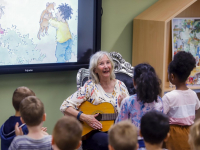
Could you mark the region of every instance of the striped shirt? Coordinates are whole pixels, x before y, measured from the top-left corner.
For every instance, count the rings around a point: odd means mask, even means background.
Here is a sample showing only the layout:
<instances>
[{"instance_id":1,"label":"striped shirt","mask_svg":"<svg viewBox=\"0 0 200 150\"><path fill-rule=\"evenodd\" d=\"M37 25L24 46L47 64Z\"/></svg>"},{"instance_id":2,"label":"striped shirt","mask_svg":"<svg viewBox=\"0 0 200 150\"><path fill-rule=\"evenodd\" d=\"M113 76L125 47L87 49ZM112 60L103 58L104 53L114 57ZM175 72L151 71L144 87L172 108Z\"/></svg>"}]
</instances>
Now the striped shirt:
<instances>
[{"instance_id":1,"label":"striped shirt","mask_svg":"<svg viewBox=\"0 0 200 150\"><path fill-rule=\"evenodd\" d=\"M41 139L33 139L27 136L28 135L23 135L21 136L16 136L12 142L9 148L9 150L39 150L37 149L42 150L52 150L51 142L52 138L52 136L51 135L47 135L45 136Z\"/></svg>"},{"instance_id":2,"label":"striped shirt","mask_svg":"<svg viewBox=\"0 0 200 150\"><path fill-rule=\"evenodd\" d=\"M168 115L170 124L183 125L191 125L194 123L195 115L195 110L199 109L200 105L200 103L196 93L192 90L190 89L186 90L174 90L165 94L162 99L163 99L163 101L164 113Z\"/></svg>"}]
</instances>

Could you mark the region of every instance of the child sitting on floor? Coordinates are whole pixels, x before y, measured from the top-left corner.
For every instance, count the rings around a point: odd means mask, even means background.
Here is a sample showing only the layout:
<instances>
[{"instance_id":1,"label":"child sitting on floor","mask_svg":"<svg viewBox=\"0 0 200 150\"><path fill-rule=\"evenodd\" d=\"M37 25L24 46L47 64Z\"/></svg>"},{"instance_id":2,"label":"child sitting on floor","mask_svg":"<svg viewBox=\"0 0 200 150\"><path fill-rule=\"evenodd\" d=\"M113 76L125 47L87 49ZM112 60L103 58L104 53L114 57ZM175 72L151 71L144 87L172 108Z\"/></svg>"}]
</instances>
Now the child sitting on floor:
<instances>
[{"instance_id":1,"label":"child sitting on floor","mask_svg":"<svg viewBox=\"0 0 200 150\"><path fill-rule=\"evenodd\" d=\"M9 148L9 150L15 150L26 149L28 150L35 149L33 150L37 149L52 150L51 141L52 140L51 135L45 135L43 131L41 130L43 123L46 119L46 115L44 110L44 106L43 104L37 97L33 96L29 96L27 97L21 101L19 110L21 115L21 121L27 125L29 133L27 134L29 135L21 135L24 134L20 132L16 126L15 128L16 136L12 142Z\"/></svg>"},{"instance_id":2,"label":"child sitting on floor","mask_svg":"<svg viewBox=\"0 0 200 150\"><path fill-rule=\"evenodd\" d=\"M146 150L162 150L163 141L167 141L167 139L169 136L169 121L168 117L164 114L160 112L156 111L152 111L148 112L142 117L141 122L141 127L140 134L144 139L145 144L146 148Z\"/></svg>"},{"instance_id":3,"label":"child sitting on floor","mask_svg":"<svg viewBox=\"0 0 200 150\"><path fill-rule=\"evenodd\" d=\"M80 146L82 142L81 140L82 130L82 126L78 120L76 118L68 116L65 116L58 120L54 128L52 136L52 146L54 150L71 150L78 149Z\"/></svg>"},{"instance_id":4,"label":"child sitting on floor","mask_svg":"<svg viewBox=\"0 0 200 150\"><path fill-rule=\"evenodd\" d=\"M169 117L170 129L170 135L169 139L166 143L166 148L173 150L190 150L190 147L188 143L188 138L189 130L190 126L194 123L195 115L195 110L199 109L200 105L200 103L196 93L192 90L187 87L186 82L186 81L189 76L191 72L195 67L196 63L195 59L191 53L183 51L179 51L174 57L173 61L169 63L168 70L168 77L170 82L176 86L176 89L170 92L166 93L163 97L163 101L164 113Z\"/></svg>"},{"instance_id":5,"label":"child sitting on floor","mask_svg":"<svg viewBox=\"0 0 200 150\"><path fill-rule=\"evenodd\" d=\"M194 124L190 127L189 139L189 143L191 147L192 150L199 150L200 148L200 119L199 119L197 120L196 120Z\"/></svg>"},{"instance_id":6,"label":"child sitting on floor","mask_svg":"<svg viewBox=\"0 0 200 150\"><path fill-rule=\"evenodd\" d=\"M130 121L126 120L126 121L119 122L118 124L113 125L110 129L108 133L109 139L109 150L137 150L138 146L137 141L137 129Z\"/></svg>"},{"instance_id":7,"label":"child sitting on floor","mask_svg":"<svg viewBox=\"0 0 200 150\"><path fill-rule=\"evenodd\" d=\"M15 134L15 124L18 122L24 134L28 134L28 130L26 125L21 122L20 117L21 116L19 110L20 103L25 97L30 96L35 96L35 93L33 91L26 87L22 86L23 87L19 87L14 91L12 99L12 103L15 110L15 115L10 117L1 127L0 133L1 139L1 150L8 150L9 147L12 141L16 135Z\"/></svg>"}]
</instances>

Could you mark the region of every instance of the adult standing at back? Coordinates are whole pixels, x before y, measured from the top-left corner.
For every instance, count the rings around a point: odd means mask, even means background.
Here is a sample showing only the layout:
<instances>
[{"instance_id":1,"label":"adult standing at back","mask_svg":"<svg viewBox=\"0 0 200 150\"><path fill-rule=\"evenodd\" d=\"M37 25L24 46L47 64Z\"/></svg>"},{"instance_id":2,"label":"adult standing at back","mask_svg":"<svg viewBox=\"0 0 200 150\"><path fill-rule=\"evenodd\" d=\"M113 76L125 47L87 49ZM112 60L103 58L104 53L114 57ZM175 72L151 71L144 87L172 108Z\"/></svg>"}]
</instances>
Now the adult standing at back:
<instances>
[{"instance_id":1,"label":"adult standing at back","mask_svg":"<svg viewBox=\"0 0 200 150\"><path fill-rule=\"evenodd\" d=\"M97 131L97 132L93 133L88 139L83 141L83 149L87 149L89 150L93 149L98 150L108 150L108 137L107 133L101 132L98 131L99 130L102 128L102 124L95 118L99 114L93 115L87 115L81 112L77 111L77 110L81 104L85 101L87 101L95 105L106 102L111 103L115 109L116 112L118 112L120 104L123 98L129 95L128 91L124 83L116 79L115 80L114 67L114 63L108 53L103 51L100 51L96 53L91 57L90 62L89 68L91 80L89 80L85 83L83 87L82 87L63 102L60 108L61 112L65 115L71 115L82 121L86 122L89 126L97 130Z\"/></svg>"}]
</instances>

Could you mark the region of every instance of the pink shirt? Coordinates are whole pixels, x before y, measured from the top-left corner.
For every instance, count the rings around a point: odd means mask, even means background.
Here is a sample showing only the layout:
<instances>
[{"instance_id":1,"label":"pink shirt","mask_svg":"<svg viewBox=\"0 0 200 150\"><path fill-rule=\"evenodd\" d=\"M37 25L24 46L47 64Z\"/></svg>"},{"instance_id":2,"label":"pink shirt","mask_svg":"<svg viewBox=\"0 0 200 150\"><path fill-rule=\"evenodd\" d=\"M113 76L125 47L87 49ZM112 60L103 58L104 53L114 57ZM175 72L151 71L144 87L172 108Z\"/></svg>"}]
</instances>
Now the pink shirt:
<instances>
[{"instance_id":1,"label":"pink shirt","mask_svg":"<svg viewBox=\"0 0 200 150\"><path fill-rule=\"evenodd\" d=\"M163 103L164 113L168 115L170 124L183 125L191 125L194 123L195 115L195 110L199 109L200 105L200 103L196 93L193 90L189 89L187 90L174 90L165 94L162 99L163 101Z\"/></svg>"}]
</instances>

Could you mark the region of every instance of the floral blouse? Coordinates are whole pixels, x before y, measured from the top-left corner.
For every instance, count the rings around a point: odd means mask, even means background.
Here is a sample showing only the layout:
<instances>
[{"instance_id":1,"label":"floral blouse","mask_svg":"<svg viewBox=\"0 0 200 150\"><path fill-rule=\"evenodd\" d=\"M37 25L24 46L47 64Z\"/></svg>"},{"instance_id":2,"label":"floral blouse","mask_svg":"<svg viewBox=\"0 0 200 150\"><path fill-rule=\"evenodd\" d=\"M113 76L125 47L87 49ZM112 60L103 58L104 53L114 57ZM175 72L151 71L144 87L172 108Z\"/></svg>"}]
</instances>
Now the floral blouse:
<instances>
[{"instance_id":1,"label":"floral blouse","mask_svg":"<svg viewBox=\"0 0 200 150\"><path fill-rule=\"evenodd\" d=\"M122 81L115 79L116 81L114 89L112 93L106 93L100 84L95 84L93 81L89 80L85 83L83 87L79 88L79 90L66 99L62 104L60 108L60 110L63 114L65 112L66 108L70 107L70 106L74 108L74 109L78 109L81 104L85 101L89 101L91 103L95 105L97 105L104 102L108 102L112 104L117 112L118 112L119 108L118 100L122 94L125 94L126 96L130 96L129 95L128 91L125 85Z\"/></svg>"},{"instance_id":2,"label":"floral blouse","mask_svg":"<svg viewBox=\"0 0 200 150\"><path fill-rule=\"evenodd\" d=\"M139 129L140 129L140 121L143 115L147 112L153 110L157 110L163 112L163 102L161 98L161 97L158 96L157 101L159 102L146 103L143 104L142 102L137 100L137 94L130 96L126 98L122 101L119 113L117 118L115 122L115 123L119 122L123 120L130 119L133 124Z\"/></svg>"}]
</instances>

